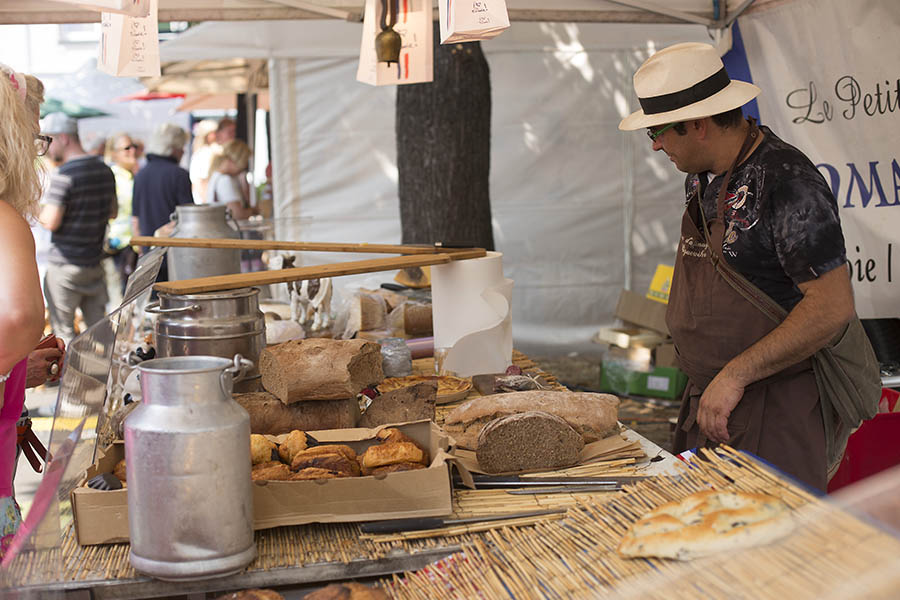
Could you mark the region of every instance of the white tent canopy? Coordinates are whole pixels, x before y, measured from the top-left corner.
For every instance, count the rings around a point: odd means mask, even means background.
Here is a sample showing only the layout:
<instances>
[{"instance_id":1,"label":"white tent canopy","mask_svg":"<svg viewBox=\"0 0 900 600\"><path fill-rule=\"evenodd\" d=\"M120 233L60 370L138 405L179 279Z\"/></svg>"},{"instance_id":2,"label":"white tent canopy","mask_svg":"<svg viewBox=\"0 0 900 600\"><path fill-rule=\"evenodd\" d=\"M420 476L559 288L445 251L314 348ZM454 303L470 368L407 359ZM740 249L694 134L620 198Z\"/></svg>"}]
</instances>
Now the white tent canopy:
<instances>
[{"instance_id":1,"label":"white tent canopy","mask_svg":"<svg viewBox=\"0 0 900 600\"><path fill-rule=\"evenodd\" d=\"M713 27L727 24L751 4L752 0L553 0L507 0L510 18L515 21L558 22L601 22L692 23ZM164 21L230 21L332 18L354 21L362 20L364 0L159 0L159 20ZM79 7L75 0L4 0L0 5L0 23L42 23L93 22L99 20L99 13ZM775 3L783 0L756 0L756 4Z\"/></svg>"}]
</instances>

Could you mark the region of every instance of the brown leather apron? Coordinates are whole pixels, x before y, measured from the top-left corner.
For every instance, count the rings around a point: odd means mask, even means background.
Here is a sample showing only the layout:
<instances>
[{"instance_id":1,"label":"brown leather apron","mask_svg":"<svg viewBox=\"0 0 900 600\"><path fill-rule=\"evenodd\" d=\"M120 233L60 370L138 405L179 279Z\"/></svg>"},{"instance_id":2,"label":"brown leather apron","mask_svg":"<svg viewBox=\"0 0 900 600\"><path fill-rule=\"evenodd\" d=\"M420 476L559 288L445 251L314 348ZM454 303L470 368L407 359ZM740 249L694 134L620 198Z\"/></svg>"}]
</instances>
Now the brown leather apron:
<instances>
[{"instance_id":1,"label":"brown leather apron","mask_svg":"<svg viewBox=\"0 0 900 600\"><path fill-rule=\"evenodd\" d=\"M674 451L678 453L695 447L714 446L699 430L697 415L700 397L713 378L729 361L774 329L776 325L728 284L716 271L703 230L699 205L699 195L695 192L689 201L682 220L681 233L666 316L666 320L675 345L679 366L689 377L675 431ZM823 491L826 485L825 436L816 383L810 360L806 359L774 375L749 385L728 420L729 445L753 453L794 477ZM716 219L710 223L710 239L721 248L724 231L724 193L719 195ZM751 130L739 155L743 156L752 144L751 134L759 130L751 123ZM722 185L727 186L732 166Z\"/></svg>"}]
</instances>

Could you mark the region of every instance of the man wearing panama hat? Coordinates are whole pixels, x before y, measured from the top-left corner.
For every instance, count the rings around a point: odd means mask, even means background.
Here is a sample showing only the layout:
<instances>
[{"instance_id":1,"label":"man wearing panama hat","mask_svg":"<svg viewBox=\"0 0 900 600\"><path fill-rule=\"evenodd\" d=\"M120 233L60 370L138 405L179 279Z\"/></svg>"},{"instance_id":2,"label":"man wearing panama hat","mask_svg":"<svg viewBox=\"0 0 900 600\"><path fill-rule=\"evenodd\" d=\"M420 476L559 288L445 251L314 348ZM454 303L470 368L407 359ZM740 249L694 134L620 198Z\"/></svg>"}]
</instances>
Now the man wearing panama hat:
<instances>
[{"instance_id":1,"label":"man wearing panama hat","mask_svg":"<svg viewBox=\"0 0 900 600\"><path fill-rule=\"evenodd\" d=\"M677 350L679 365L690 377L676 431L675 452L720 441L749 451L816 488L825 489L828 469L844 448L835 449L830 425L826 431L810 356L829 342L855 314L837 203L822 176L803 153L778 138L771 130L744 119L740 108L761 92L755 85L730 79L715 49L708 44L684 43L668 47L651 56L634 74L634 87L642 108L620 121L620 130L646 129L655 150L665 152L678 170L686 172L686 203L666 319ZM737 272L789 313L778 325L728 283L729 272Z\"/></svg>"}]
</instances>

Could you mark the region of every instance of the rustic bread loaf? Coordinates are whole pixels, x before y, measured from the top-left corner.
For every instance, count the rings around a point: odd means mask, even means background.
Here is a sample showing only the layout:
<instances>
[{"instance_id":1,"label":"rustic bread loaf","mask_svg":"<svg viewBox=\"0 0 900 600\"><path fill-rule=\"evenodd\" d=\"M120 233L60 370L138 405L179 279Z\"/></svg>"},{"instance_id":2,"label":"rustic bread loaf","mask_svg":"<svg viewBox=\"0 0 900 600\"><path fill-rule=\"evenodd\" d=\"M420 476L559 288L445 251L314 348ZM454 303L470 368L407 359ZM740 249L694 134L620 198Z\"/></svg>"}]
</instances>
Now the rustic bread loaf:
<instances>
[{"instance_id":1,"label":"rustic bread loaf","mask_svg":"<svg viewBox=\"0 0 900 600\"><path fill-rule=\"evenodd\" d=\"M302 451L295 453L294 458L303 457L316 456L322 454L330 454L337 453L351 460L356 460L357 456L355 451L347 445L339 444L325 444L308 448Z\"/></svg>"},{"instance_id":2,"label":"rustic bread loaf","mask_svg":"<svg viewBox=\"0 0 900 600\"><path fill-rule=\"evenodd\" d=\"M336 340L321 338L312 338L301 340L293 340L264 349L261 353L259 361L263 387L287 405L301 401L354 399L362 389L380 382L383 378L381 350L377 343L357 339L349 340Z\"/></svg>"},{"instance_id":3,"label":"rustic bread loaf","mask_svg":"<svg viewBox=\"0 0 900 600\"><path fill-rule=\"evenodd\" d=\"M487 423L499 417L533 410L553 414L563 419L581 435L587 443L607 437L617 430L618 397L608 394L544 390L530 390L474 398L457 407L446 416L444 428L456 441L459 446L477 450L479 432Z\"/></svg>"},{"instance_id":4,"label":"rustic bread loaf","mask_svg":"<svg viewBox=\"0 0 900 600\"><path fill-rule=\"evenodd\" d=\"M215 600L284 600L283 596L274 590L262 589L249 589L220 596Z\"/></svg>"},{"instance_id":5,"label":"rustic bread loaf","mask_svg":"<svg viewBox=\"0 0 900 600\"><path fill-rule=\"evenodd\" d=\"M378 475L396 472L415 470L419 470L427 468L425 464L410 462L400 462L371 469L370 472L363 474L370 475Z\"/></svg>"},{"instance_id":6,"label":"rustic bread loaf","mask_svg":"<svg viewBox=\"0 0 900 600\"><path fill-rule=\"evenodd\" d=\"M251 480L256 481L288 480L293 473L286 464L276 461L261 463L253 466L251 472Z\"/></svg>"},{"instance_id":7,"label":"rustic bread loaf","mask_svg":"<svg viewBox=\"0 0 900 600\"><path fill-rule=\"evenodd\" d=\"M498 418L488 423L480 432L476 456L480 467L489 473L500 473L566 467L577 463L584 445L584 438L564 420L552 414L538 411L529 411Z\"/></svg>"},{"instance_id":8,"label":"rustic bread loaf","mask_svg":"<svg viewBox=\"0 0 900 600\"><path fill-rule=\"evenodd\" d=\"M415 462L427 465L428 461L427 453L425 452L415 444L410 442L388 442L369 447L361 456L360 465L366 469L373 469L392 464L403 462Z\"/></svg>"},{"instance_id":9,"label":"rustic bread loaf","mask_svg":"<svg viewBox=\"0 0 900 600\"><path fill-rule=\"evenodd\" d=\"M362 415L359 422L360 427L370 428L389 423L397 423L415 421L425 419L434 420L438 385L436 381L426 381L418 384L389 391L375 397Z\"/></svg>"},{"instance_id":10,"label":"rustic bread loaf","mask_svg":"<svg viewBox=\"0 0 900 600\"><path fill-rule=\"evenodd\" d=\"M250 439L250 452L251 464L255 465L269 462L273 460L273 453L276 449L276 444L264 436L256 434L251 434Z\"/></svg>"},{"instance_id":11,"label":"rustic bread loaf","mask_svg":"<svg viewBox=\"0 0 900 600\"><path fill-rule=\"evenodd\" d=\"M128 482L127 481L127 476L126 459L122 458L114 467L113 474L124 483Z\"/></svg>"},{"instance_id":12,"label":"rustic bread loaf","mask_svg":"<svg viewBox=\"0 0 900 600\"><path fill-rule=\"evenodd\" d=\"M731 552L738 549L770 543L790 533L795 525L789 508L782 500L766 494L707 490L692 494L680 501L669 502L646 514L633 524L620 543L617 550L622 557L654 557L687 560L710 555Z\"/></svg>"},{"instance_id":13,"label":"rustic bread loaf","mask_svg":"<svg viewBox=\"0 0 900 600\"><path fill-rule=\"evenodd\" d=\"M307 437L305 432L298 430L293 430L288 435L278 446L278 454L281 460L287 464L291 463L296 453L307 449Z\"/></svg>"},{"instance_id":14,"label":"rustic bread loaf","mask_svg":"<svg viewBox=\"0 0 900 600\"><path fill-rule=\"evenodd\" d=\"M318 468L325 469L350 476L358 476L360 473L360 467L357 462L355 455L352 459L342 454L336 452L334 453L324 453L312 456L296 455L293 460L291 465L291 469L298 472L307 468Z\"/></svg>"},{"instance_id":15,"label":"rustic bread loaf","mask_svg":"<svg viewBox=\"0 0 900 600\"><path fill-rule=\"evenodd\" d=\"M379 589L370 587L354 582L346 582L348 583L331 584L325 587L305 595L301 600L388 600L389 596Z\"/></svg>"},{"instance_id":16,"label":"rustic bread loaf","mask_svg":"<svg viewBox=\"0 0 900 600\"><path fill-rule=\"evenodd\" d=\"M341 400L322 400L302 402L286 405L273 395L267 392L254 392L256 393L234 394L234 399L249 413L251 432L259 434L279 435L295 430L311 431L316 430L353 428L357 426L360 416L359 404L355 397Z\"/></svg>"},{"instance_id":17,"label":"rustic bread loaf","mask_svg":"<svg viewBox=\"0 0 900 600\"><path fill-rule=\"evenodd\" d=\"M316 467L309 467L292 474L289 479L292 481L315 480L320 479L327 479L348 477L351 476L344 472L338 472Z\"/></svg>"}]
</instances>

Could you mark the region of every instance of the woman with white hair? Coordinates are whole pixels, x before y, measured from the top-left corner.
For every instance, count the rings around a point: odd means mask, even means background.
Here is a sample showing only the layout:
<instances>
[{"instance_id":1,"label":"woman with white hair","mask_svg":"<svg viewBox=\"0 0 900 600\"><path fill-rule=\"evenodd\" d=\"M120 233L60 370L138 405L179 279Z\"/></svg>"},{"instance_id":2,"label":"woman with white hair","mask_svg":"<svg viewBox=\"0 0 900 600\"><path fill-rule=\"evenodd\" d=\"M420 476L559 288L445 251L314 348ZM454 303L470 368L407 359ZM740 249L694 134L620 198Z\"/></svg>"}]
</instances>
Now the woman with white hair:
<instances>
[{"instance_id":1,"label":"woman with white hair","mask_svg":"<svg viewBox=\"0 0 900 600\"><path fill-rule=\"evenodd\" d=\"M27 357L39 343L45 324L43 300L35 257L35 246L28 219L36 217L41 190L37 156L46 153L51 138L39 134L39 106L43 99L43 85L36 78L18 73L0 63L0 235L5 247L0 256L0 270L5 276L0 290L0 410L0 558L5 551L22 519L13 495L13 480L16 458L16 424L22 412L26 383L29 378ZM53 348L57 358L61 354Z\"/></svg>"},{"instance_id":2,"label":"woman with white hair","mask_svg":"<svg viewBox=\"0 0 900 600\"><path fill-rule=\"evenodd\" d=\"M146 147L148 163L135 175L132 204L132 230L143 236L153 236L156 230L170 222L170 216L178 205L194 204L189 173L178 164L184 153L184 147L188 140L187 132L173 124L168 123L160 126L155 130ZM167 266L164 261L157 281L168 281Z\"/></svg>"}]
</instances>

